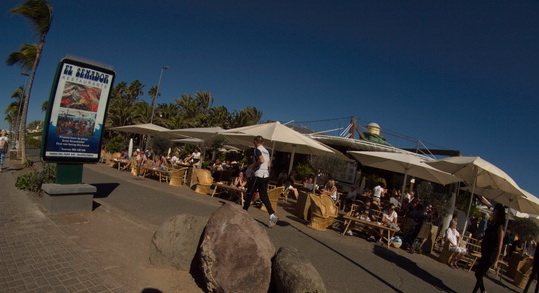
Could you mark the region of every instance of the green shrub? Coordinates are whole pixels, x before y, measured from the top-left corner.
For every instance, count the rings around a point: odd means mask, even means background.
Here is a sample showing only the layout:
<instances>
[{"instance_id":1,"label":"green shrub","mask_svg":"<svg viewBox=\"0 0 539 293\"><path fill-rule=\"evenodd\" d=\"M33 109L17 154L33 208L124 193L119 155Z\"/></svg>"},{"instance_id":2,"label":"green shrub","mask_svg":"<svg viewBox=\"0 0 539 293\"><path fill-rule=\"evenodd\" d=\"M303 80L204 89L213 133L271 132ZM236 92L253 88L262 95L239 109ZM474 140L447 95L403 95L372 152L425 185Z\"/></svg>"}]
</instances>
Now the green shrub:
<instances>
[{"instance_id":1,"label":"green shrub","mask_svg":"<svg viewBox=\"0 0 539 293\"><path fill-rule=\"evenodd\" d=\"M159 137L153 137L151 142L152 144L152 148L155 153L159 155L166 155L168 151L168 149L172 147L172 143L169 138Z\"/></svg>"},{"instance_id":2,"label":"green shrub","mask_svg":"<svg viewBox=\"0 0 539 293\"><path fill-rule=\"evenodd\" d=\"M34 172L28 173L18 176L16 180L15 187L19 189L28 191L39 192L41 189L42 184L47 183L54 183L56 179L56 164L49 164L43 163L42 168Z\"/></svg>"},{"instance_id":3,"label":"green shrub","mask_svg":"<svg viewBox=\"0 0 539 293\"><path fill-rule=\"evenodd\" d=\"M526 218L516 218L516 219L512 221L509 230L519 235L519 237L525 241L529 241L535 239L537 236L539 232L539 228L532 219Z\"/></svg>"},{"instance_id":4,"label":"green shrub","mask_svg":"<svg viewBox=\"0 0 539 293\"><path fill-rule=\"evenodd\" d=\"M127 149L128 144L125 141L125 137L121 135L117 135L105 143L105 146L108 151L112 153L120 152L125 149Z\"/></svg>"},{"instance_id":5,"label":"green shrub","mask_svg":"<svg viewBox=\"0 0 539 293\"><path fill-rule=\"evenodd\" d=\"M27 168L33 166L34 162L32 160L28 159L23 163L23 167Z\"/></svg>"},{"instance_id":6,"label":"green shrub","mask_svg":"<svg viewBox=\"0 0 539 293\"><path fill-rule=\"evenodd\" d=\"M311 176L315 176L315 172L310 165L306 164L298 164L295 169L296 173L297 174L296 179L302 181L306 179Z\"/></svg>"}]
</instances>

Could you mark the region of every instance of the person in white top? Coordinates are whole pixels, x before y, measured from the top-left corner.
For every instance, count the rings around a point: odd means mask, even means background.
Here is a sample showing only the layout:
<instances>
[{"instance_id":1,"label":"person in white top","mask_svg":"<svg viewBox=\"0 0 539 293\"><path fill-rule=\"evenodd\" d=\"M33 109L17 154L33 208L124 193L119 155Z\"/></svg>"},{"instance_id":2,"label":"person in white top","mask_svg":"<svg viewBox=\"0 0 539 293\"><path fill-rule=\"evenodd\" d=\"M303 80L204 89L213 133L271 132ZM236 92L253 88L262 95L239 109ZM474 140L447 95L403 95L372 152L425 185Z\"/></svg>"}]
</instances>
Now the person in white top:
<instances>
[{"instance_id":1,"label":"person in white top","mask_svg":"<svg viewBox=\"0 0 539 293\"><path fill-rule=\"evenodd\" d=\"M380 204L381 198L382 196L385 192L385 185L382 183L380 183L374 187L373 190L373 201L374 201L378 204Z\"/></svg>"},{"instance_id":2,"label":"person in white top","mask_svg":"<svg viewBox=\"0 0 539 293\"><path fill-rule=\"evenodd\" d=\"M338 190L337 189L335 180L332 179L328 180L321 193L329 196L336 202L338 198L338 193L337 195Z\"/></svg>"},{"instance_id":3,"label":"person in white top","mask_svg":"<svg viewBox=\"0 0 539 293\"><path fill-rule=\"evenodd\" d=\"M4 130L1 131L0 140L0 172L2 172L4 163L5 154L7 153L9 141L8 137L6 136L7 132Z\"/></svg>"},{"instance_id":4,"label":"person in white top","mask_svg":"<svg viewBox=\"0 0 539 293\"><path fill-rule=\"evenodd\" d=\"M466 254L466 248L460 246L460 241L461 239L460 234L457 230L457 219L452 220L449 228L447 228L445 235L447 241L449 241L449 250L454 254L450 257L448 261L448 265L453 268L457 268L457 264L460 259Z\"/></svg>"},{"instance_id":5,"label":"person in white top","mask_svg":"<svg viewBox=\"0 0 539 293\"><path fill-rule=\"evenodd\" d=\"M247 190L243 209L247 211L251 203L251 200L255 192L258 191L260 199L266 208L270 216L268 227L273 227L278 222L278 218L275 214L275 212L272 207L267 193L269 178L270 156L268 150L263 146L264 140L262 136L255 136L254 143L255 149L253 158L254 162L247 168L254 171L253 176L249 178Z\"/></svg>"},{"instance_id":6,"label":"person in white top","mask_svg":"<svg viewBox=\"0 0 539 293\"><path fill-rule=\"evenodd\" d=\"M382 221L382 223L391 228L398 229L399 229L398 222L398 215L393 204L389 204L388 209L383 212Z\"/></svg>"}]
</instances>

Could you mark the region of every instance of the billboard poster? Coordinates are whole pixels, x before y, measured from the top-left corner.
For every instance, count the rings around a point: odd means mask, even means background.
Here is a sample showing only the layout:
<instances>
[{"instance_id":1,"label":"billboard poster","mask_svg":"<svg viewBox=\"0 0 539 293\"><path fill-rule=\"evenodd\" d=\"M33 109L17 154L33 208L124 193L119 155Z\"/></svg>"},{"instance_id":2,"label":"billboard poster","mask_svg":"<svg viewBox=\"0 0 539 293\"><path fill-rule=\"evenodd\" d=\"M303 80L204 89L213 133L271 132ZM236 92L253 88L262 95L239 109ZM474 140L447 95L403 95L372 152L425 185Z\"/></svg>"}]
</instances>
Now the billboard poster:
<instances>
[{"instance_id":1,"label":"billboard poster","mask_svg":"<svg viewBox=\"0 0 539 293\"><path fill-rule=\"evenodd\" d=\"M52 88L46 120L42 156L45 161L81 163L82 162L95 162L99 160L103 130L109 97L112 89L115 74L112 69L89 61L71 57L66 57L60 62Z\"/></svg>"}]
</instances>

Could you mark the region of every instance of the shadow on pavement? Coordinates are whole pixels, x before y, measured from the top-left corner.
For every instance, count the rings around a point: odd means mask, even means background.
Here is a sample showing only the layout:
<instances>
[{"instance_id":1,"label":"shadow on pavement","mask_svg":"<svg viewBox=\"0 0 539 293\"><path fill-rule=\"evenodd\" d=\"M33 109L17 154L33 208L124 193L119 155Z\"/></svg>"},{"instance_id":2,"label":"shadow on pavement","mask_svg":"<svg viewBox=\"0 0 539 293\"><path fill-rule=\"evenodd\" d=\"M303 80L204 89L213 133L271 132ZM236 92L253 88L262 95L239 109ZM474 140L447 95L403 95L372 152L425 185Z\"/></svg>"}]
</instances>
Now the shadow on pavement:
<instances>
[{"instance_id":1,"label":"shadow on pavement","mask_svg":"<svg viewBox=\"0 0 539 293\"><path fill-rule=\"evenodd\" d=\"M329 249L331 251L358 267L388 287L395 292L400 292L402 293L403 291L396 287L379 276L366 268L352 259L348 257L340 252L329 246L323 242L302 231L296 227L292 225L290 226L295 229L299 232L315 241ZM454 292L452 290L448 292Z\"/></svg>"},{"instance_id":2,"label":"shadow on pavement","mask_svg":"<svg viewBox=\"0 0 539 293\"><path fill-rule=\"evenodd\" d=\"M484 277L490 280L494 283L500 286L509 291L519 293L517 292L521 292L509 287L505 284L499 279L493 278L488 274ZM510 282L511 282L511 280L505 279L505 281ZM487 287L486 284L485 287ZM532 287L531 285L530 287ZM538 285L539 287L539 284Z\"/></svg>"},{"instance_id":3,"label":"shadow on pavement","mask_svg":"<svg viewBox=\"0 0 539 293\"><path fill-rule=\"evenodd\" d=\"M119 183L99 183L97 184L90 184L97 188L97 192L95 193L94 198L107 198L119 185Z\"/></svg>"},{"instance_id":4,"label":"shadow on pavement","mask_svg":"<svg viewBox=\"0 0 539 293\"><path fill-rule=\"evenodd\" d=\"M429 272L421 268L414 262L409 259L394 252L384 247L377 245L375 245L373 249L374 253L378 256L387 261L393 263L399 267L407 271L411 274L430 284L436 288L442 291L447 292L457 292L445 285L443 281L429 273Z\"/></svg>"}]
</instances>

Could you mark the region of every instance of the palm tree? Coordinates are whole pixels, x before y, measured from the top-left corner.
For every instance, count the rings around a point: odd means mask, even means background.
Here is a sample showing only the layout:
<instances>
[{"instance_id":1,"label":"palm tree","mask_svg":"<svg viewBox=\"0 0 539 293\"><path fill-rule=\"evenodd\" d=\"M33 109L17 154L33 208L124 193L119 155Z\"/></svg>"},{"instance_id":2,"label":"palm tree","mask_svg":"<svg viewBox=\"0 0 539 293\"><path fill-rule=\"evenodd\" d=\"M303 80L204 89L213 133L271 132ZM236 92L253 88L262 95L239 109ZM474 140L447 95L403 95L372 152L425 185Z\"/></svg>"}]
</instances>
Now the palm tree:
<instances>
[{"instance_id":1,"label":"palm tree","mask_svg":"<svg viewBox=\"0 0 539 293\"><path fill-rule=\"evenodd\" d=\"M21 146L19 149L22 163L26 161L26 138L26 124L28 109L32 87L43 49L46 36L51 26L53 17L52 8L46 0L26 0L23 4L14 8L10 11L12 15L18 14L28 19L35 34L39 37L39 41L35 55L35 60L32 66L32 70L28 82L26 94L23 102L20 122L19 145ZM8 57L8 65L19 64L24 67L24 59L10 60ZM12 63L9 61L15 61Z\"/></svg>"},{"instance_id":2,"label":"palm tree","mask_svg":"<svg viewBox=\"0 0 539 293\"><path fill-rule=\"evenodd\" d=\"M41 111L43 112L47 111L48 107L48 102L50 101L46 100L44 101L43 102L41 106Z\"/></svg>"},{"instance_id":3,"label":"palm tree","mask_svg":"<svg viewBox=\"0 0 539 293\"><path fill-rule=\"evenodd\" d=\"M244 126L253 125L259 122L261 118L263 113L259 110L252 106L247 106L249 107L246 107L240 111L235 111L231 119L231 127L240 127Z\"/></svg>"},{"instance_id":4,"label":"palm tree","mask_svg":"<svg viewBox=\"0 0 539 293\"><path fill-rule=\"evenodd\" d=\"M19 110L19 102L17 101L12 101L6 108L4 112L5 116L4 119L9 123L10 127L10 133L14 134L13 133L14 128L15 129L17 121L17 117Z\"/></svg>"},{"instance_id":5,"label":"palm tree","mask_svg":"<svg viewBox=\"0 0 539 293\"><path fill-rule=\"evenodd\" d=\"M209 109L208 114L209 121L207 122L210 124L206 126L219 126L225 129L231 128L230 127L230 114L225 106L218 106Z\"/></svg>"},{"instance_id":6,"label":"palm tree","mask_svg":"<svg viewBox=\"0 0 539 293\"><path fill-rule=\"evenodd\" d=\"M20 113L21 107L21 103L23 102L24 98L24 89L21 85L21 87L19 87L12 93L11 98L17 99L8 106L8 108L11 106L16 104L16 112L12 113L16 116L12 117L12 121L10 124L11 129L14 140L15 141L18 136L19 130Z\"/></svg>"}]
</instances>

